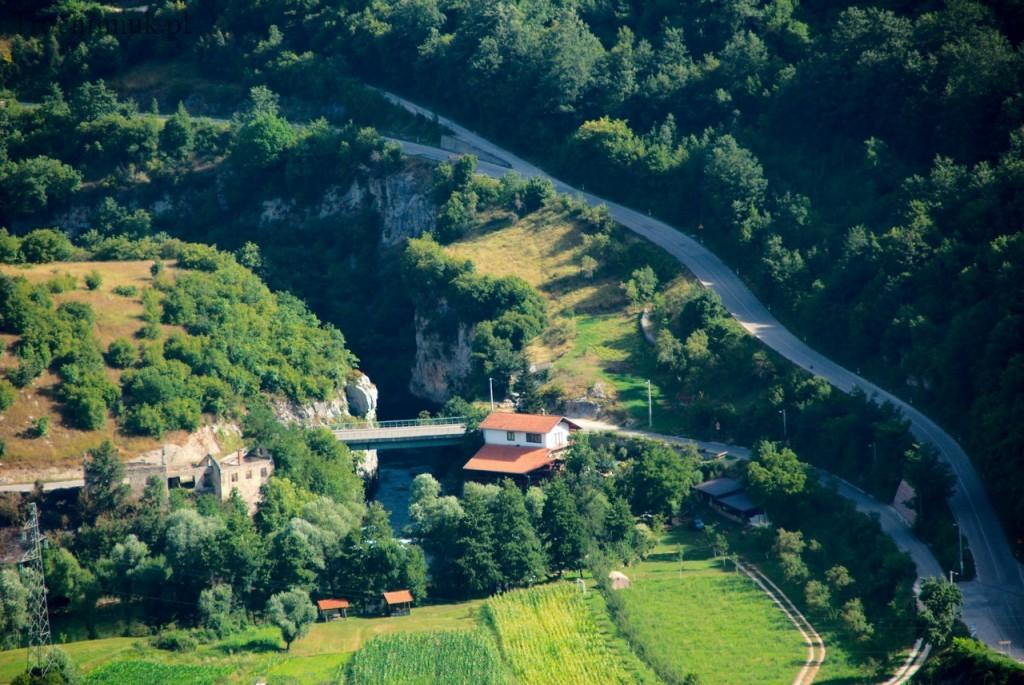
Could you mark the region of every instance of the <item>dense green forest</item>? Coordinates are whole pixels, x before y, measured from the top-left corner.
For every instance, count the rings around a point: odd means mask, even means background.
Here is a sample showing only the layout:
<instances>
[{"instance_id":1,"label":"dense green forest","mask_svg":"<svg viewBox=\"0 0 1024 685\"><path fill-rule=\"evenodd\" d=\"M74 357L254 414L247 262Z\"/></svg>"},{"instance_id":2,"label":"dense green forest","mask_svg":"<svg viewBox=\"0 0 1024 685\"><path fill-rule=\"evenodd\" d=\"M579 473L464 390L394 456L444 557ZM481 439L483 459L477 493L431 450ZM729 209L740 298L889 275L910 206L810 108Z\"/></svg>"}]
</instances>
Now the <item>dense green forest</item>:
<instances>
[{"instance_id":1,"label":"dense green forest","mask_svg":"<svg viewBox=\"0 0 1024 685\"><path fill-rule=\"evenodd\" d=\"M290 3L200 2L160 10L168 19L189 12L190 31L165 40L72 32L73 20L104 11L87 3L62 3L55 15L34 3L39 32L12 40L2 79L27 99L41 99L55 81L67 89L146 58L192 62L228 81L268 84L288 96L321 98L340 73L359 75L431 102L551 165L572 179L675 221L721 251L782 316L827 351L931 410L963 437L1006 519L1022 530L1020 334L1022 107L1021 9L1011 2L837 3L805 2L649 3L533 0L515 3L313 1L296 11ZM6 186L17 189L46 172L55 199L74 186L74 174L48 161L10 157ZM288 141L269 130L260 144L282 145Z\"/></svg>"}]
</instances>

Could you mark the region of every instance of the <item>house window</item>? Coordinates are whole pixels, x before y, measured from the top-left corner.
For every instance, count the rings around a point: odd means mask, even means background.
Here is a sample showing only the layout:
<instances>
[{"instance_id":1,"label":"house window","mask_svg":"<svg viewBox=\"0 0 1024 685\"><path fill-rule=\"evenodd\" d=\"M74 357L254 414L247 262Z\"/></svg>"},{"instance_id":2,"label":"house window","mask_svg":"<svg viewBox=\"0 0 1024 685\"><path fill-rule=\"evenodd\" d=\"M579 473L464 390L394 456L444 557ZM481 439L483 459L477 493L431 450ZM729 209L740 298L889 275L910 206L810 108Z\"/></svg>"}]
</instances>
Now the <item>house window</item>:
<instances>
[{"instance_id":1,"label":"house window","mask_svg":"<svg viewBox=\"0 0 1024 685\"><path fill-rule=\"evenodd\" d=\"M509 431L506 433L506 437L507 441L514 442L516 439L516 433L513 431Z\"/></svg>"},{"instance_id":2,"label":"house window","mask_svg":"<svg viewBox=\"0 0 1024 685\"><path fill-rule=\"evenodd\" d=\"M268 468L264 467L260 469L260 474L262 478L266 478L267 476L267 469Z\"/></svg>"},{"instance_id":3,"label":"house window","mask_svg":"<svg viewBox=\"0 0 1024 685\"><path fill-rule=\"evenodd\" d=\"M232 473L231 476L231 482L237 482L238 480L238 473Z\"/></svg>"},{"instance_id":4,"label":"house window","mask_svg":"<svg viewBox=\"0 0 1024 685\"><path fill-rule=\"evenodd\" d=\"M248 470L246 473L246 479L251 479L252 477L252 470Z\"/></svg>"},{"instance_id":5,"label":"house window","mask_svg":"<svg viewBox=\"0 0 1024 685\"><path fill-rule=\"evenodd\" d=\"M542 435L537 433L526 433L526 442L530 443L541 444L543 443Z\"/></svg>"}]
</instances>

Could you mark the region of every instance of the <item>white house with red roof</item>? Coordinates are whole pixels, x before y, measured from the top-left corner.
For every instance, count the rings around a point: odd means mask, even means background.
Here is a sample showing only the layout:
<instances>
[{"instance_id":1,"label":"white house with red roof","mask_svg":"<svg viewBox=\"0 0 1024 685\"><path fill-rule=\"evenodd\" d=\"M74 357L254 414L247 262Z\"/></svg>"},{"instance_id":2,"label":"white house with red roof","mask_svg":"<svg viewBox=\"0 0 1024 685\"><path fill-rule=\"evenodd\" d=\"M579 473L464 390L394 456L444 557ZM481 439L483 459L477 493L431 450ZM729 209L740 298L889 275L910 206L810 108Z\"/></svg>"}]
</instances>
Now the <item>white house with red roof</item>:
<instances>
[{"instance_id":1,"label":"white house with red roof","mask_svg":"<svg viewBox=\"0 0 1024 685\"><path fill-rule=\"evenodd\" d=\"M464 471L482 474L497 474L529 477L550 471L561 452L569 446L571 432L580 429L578 425L561 416L492 412L479 425L485 443L464 466Z\"/></svg>"}]
</instances>

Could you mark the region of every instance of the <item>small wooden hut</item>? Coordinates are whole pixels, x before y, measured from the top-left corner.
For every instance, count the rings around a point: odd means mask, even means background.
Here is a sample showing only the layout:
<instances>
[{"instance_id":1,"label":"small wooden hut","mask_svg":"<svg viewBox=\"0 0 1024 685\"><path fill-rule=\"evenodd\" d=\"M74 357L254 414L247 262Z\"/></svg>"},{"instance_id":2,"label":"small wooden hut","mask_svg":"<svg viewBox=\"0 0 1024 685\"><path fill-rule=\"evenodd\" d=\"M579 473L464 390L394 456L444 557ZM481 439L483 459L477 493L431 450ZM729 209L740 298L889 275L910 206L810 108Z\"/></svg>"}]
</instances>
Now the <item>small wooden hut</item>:
<instances>
[{"instance_id":1,"label":"small wooden hut","mask_svg":"<svg viewBox=\"0 0 1024 685\"><path fill-rule=\"evenodd\" d=\"M383 597L387 608L388 615L392 616L401 615L406 615L410 613L413 600L410 590L402 590L392 591L383 593Z\"/></svg>"},{"instance_id":2,"label":"small wooden hut","mask_svg":"<svg viewBox=\"0 0 1024 685\"><path fill-rule=\"evenodd\" d=\"M317 603L320 619L325 622L335 620L339 618L347 618L347 610L350 605L347 599L320 599Z\"/></svg>"}]
</instances>

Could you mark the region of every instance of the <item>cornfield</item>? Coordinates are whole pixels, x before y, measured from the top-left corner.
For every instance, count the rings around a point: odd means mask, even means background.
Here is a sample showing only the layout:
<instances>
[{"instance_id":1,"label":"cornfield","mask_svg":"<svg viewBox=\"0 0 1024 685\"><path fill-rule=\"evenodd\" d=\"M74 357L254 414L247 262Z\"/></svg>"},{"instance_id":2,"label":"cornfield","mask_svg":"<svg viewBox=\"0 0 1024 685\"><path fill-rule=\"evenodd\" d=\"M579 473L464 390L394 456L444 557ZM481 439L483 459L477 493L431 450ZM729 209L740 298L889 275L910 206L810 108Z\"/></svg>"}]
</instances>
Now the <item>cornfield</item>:
<instances>
[{"instance_id":1,"label":"cornfield","mask_svg":"<svg viewBox=\"0 0 1024 685\"><path fill-rule=\"evenodd\" d=\"M416 633L401 633L375 638L362 647L354 656L348 667L347 685L506 685L500 656L492 638L484 630Z\"/></svg>"},{"instance_id":2,"label":"cornfield","mask_svg":"<svg viewBox=\"0 0 1024 685\"><path fill-rule=\"evenodd\" d=\"M89 673L84 680L85 685L126 685L132 683L143 683L147 685L212 685L229 674L232 670L227 667L196 665L172 665L146 661L124 660L106 664Z\"/></svg>"},{"instance_id":3,"label":"cornfield","mask_svg":"<svg viewBox=\"0 0 1024 685\"><path fill-rule=\"evenodd\" d=\"M633 681L620 661L610 650L581 593L570 584L561 583L553 585L511 592L488 600L484 609L485 618L497 634L500 648L515 677L521 685L628 685Z\"/></svg>"}]
</instances>

